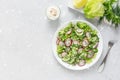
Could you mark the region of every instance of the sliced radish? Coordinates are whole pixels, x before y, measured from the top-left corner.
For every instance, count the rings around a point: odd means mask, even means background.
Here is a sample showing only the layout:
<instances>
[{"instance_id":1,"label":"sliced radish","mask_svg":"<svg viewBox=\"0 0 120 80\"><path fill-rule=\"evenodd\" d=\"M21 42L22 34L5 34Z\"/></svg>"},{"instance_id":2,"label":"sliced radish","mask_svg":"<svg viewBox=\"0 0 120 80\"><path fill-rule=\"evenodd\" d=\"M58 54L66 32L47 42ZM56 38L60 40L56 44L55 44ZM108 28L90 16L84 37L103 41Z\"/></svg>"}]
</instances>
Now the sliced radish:
<instances>
[{"instance_id":1,"label":"sliced radish","mask_svg":"<svg viewBox=\"0 0 120 80\"><path fill-rule=\"evenodd\" d=\"M65 34L69 34L67 35L71 34L72 30L71 29Z\"/></svg>"},{"instance_id":2,"label":"sliced radish","mask_svg":"<svg viewBox=\"0 0 120 80\"><path fill-rule=\"evenodd\" d=\"M89 39L91 36L90 32L87 32L86 35L87 38Z\"/></svg>"},{"instance_id":3,"label":"sliced radish","mask_svg":"<svg viewBox=\"0 0 120 80\"><path fill-rule=\"evenodd\" d=\"M94 55L95 54L91 51L89 51L87 57L88 58L92 58Z\"/></svg>"},{"instance_id":4,"label":"sliced radish","mask_svg":"<svg viewBox=\"0 0 120 80\"><path fill-rule=\"evenodd\" d=\"M73 44L79 44L79 41L75 40L73 40Z\"/></svg>"},{"instance_id":5,"label":"sliced radish","mask_svg":"<svg viewBox=\"0 0 120 80\"><path fill-rule=\"evenodd\" d=\"M68 38L69 39L65 40L65 44L67 47L71 46L72 42L72 39Z\"/></svg>"},{"instance_id":6,"label":"sliced radish","mask_svg":"<svg viewBox=\"0 0 120 80\"><path fill-rule=\"evenodd\" d=\"M93 47L93 48L97 48L99 43L97 42Z\"/></svg>"},{"instance_id":7,"label":"sliced radish","mask_svg":"<svg viewBox=\"0 0 120 80\"><path fill-rule=\"evenodd\" d=\"M57 38L56 44L59 45L60 40L61 39Z\"/></svg>"},{"instance_id":8,"label":"sliced radish","mask_svg":"<svg viewBox=\"0 0 120 80\"><path fill-rule=\"evenodd\" d=\"M78 29L76 30L78 33L82 33L84 31L82 29Z\"/></svg>"},{"instance_id":9,"label":"sliced radish","mask_svg":"<svg viewBox=\"0 0 120 80\"><path fill-rule=\"evenodd\" d=\"M68 54L65 52L64 52L60 55L63 57L64 57Z\"/></svg>"},{"instance_id":10,"label":"sliced radish","mask_svg":"<svg viewBox=\"0 0 120 80\"><path fill-rule=\"evenodd\" d=\"M77 64L80 66L84 66L86 63L86 61L84 60L79 60L81 61Z\"/></svg>"},{"instance_id":11,"label":"sliced radish","mask_svg":"<svg viewBox=\"0 0 120 80\"><path fill-rule=\"evenodd\" d=\"M59 44L60 46L64 46L65 45L64 42L60 41Z\"/></svg>"},{"instance_id":12,"label":"sliced radish","mask_svg":"<svg viewBox=\"0 0 120 80\"><path fill-rule=\"evenodd\" d=\"M79 48L78 51L78 53L82 53L83 48Z\"/></svg>"},{"instance_id":13,"label":"sliced radish","mask_svg":"<svg viewBox=\"0 0 120 80\"><path fill-rule=\"evenodd\" d=\"M83 34L83 30L78 28L77 28L75 32L78 36L81 36Z\"/></svg>"},{"instance_id":14,"label":"sliced radish","mask_svg":"<svg viewBox=\"0 0 120 80\"><path fill-rule=\"evenodd\" d=\"M87 39L84 39L82 43L83 46L85 47L89 45L89 43Z\"/></svg>"}]
</instances>

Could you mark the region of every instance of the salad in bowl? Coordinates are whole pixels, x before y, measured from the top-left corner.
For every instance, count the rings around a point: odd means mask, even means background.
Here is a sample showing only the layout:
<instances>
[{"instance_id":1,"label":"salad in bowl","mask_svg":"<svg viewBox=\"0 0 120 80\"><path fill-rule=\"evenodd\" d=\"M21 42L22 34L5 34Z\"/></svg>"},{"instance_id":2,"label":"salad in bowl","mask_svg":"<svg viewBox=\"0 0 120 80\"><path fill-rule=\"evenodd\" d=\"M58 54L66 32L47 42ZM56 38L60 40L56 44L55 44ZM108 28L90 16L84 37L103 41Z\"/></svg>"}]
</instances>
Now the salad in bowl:
<instances>
[{"instance_id":1,"label":"salad in bowl","mask_svg":"<svg viewBox=\"0 0 120 80\"><path fill-rule=\"evenodd\" d=\"M53 48L54 54L56 58L58 61L59 62L65 67L69 69L76 70L82 70L90 67L96 63L100 57L100 56L102 53L102 46L103 48L102 44L103 44L102 38L100 33L97 29L97 28L93 26L93 25L86 21L80 20L74 20L76 21L72 21L68 22L60 27L56 32L53 40Z\"/></svg>"}]
</instances>

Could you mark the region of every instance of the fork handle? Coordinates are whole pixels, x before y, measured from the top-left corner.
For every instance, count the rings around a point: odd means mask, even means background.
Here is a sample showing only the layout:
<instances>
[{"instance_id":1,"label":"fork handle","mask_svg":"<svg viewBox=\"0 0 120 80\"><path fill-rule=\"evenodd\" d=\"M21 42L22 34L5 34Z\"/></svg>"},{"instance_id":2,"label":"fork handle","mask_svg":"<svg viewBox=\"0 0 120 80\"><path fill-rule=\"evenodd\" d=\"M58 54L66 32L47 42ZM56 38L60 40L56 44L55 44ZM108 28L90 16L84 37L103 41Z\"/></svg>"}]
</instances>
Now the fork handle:
<instances>
[{"instance_id":1,"label":"fork handle","mask_svg":"<svg viewBox=\"0 0 120 80\"><path fill-rule=\"evenodd\" d=\"M101 64L106 63L107 58L111 49L111 47L109 47L109 48L106 55L105 56Z\"/></svg>"},{"instance_id":2,"label":"fork handle","mask_svg":"<svg viewBox=\"0 0 120 80\"><path fill-rule=\"evenodd\" d=\"M109 53L111 49L111 47L109 47L109 48L106 55L99 66L97 70L98 72L102 72L105 66L106 61Z\"/></svg>"}]
</instances>

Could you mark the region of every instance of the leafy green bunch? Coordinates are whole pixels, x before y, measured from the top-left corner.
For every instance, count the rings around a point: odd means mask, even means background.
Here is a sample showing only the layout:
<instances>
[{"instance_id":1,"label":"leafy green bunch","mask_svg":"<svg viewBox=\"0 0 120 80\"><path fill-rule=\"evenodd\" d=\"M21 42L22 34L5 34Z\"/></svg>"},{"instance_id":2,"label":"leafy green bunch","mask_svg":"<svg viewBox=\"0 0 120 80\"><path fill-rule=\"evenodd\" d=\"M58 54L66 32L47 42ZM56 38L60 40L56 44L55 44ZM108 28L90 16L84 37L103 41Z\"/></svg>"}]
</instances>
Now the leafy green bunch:
<instances>
[{"instance_id":1,"label":"leafy green bunch","mask_svg":"<svg viewBox=\"0 0 120 80\"><path fill-rule=\"evenodd\" d=\"M115 27L119 27L118 26L120 23L120 9L119 0L106 0L103 4L105 8L105 11L103 16L101 18L100 16L99 22L100 22L105 18L108 22L112 23Z\"/></svg>"}]
</instances>

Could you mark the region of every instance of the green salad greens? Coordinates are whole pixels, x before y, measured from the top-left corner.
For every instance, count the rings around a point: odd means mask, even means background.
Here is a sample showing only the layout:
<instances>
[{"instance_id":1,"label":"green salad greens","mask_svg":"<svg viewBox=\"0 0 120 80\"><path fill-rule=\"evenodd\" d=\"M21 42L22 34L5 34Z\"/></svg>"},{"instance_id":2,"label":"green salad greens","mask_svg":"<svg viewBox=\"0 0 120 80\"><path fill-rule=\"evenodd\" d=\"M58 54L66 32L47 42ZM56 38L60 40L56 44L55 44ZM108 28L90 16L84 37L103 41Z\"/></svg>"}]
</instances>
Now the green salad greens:
<instances>
[{"instance_id":1,"label":"green salad greens","mask_svg":"<svg viewBox=\"0 0 120 80\"><path fill-rule=\"evenodd\" d=\"M84 12L86 17L88 18L92 18L99 17L103 16L104 12L104 5L103 4L105 0L88 0L88 1L84 8Z\"/></svg>"},{"instance_id":2,"label":"green salad greens","mask_svg":"<svg viewBox=\"0 0 120 80\"><path fill-rule=\"evenodd\" d=\"M79 22L79 20L77 23L73 23L71 22L64 28L59 31L58 34L56 42L57 48L57 53L60 58L65 62L69 64L74 65L84 66L84 65L89 63L92 62L93 58L94 58L98 51L99 38L97 34L97 31L92 29L90 26L83 22Z\"/></svg>"}]
</instances>

